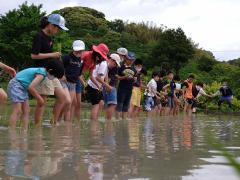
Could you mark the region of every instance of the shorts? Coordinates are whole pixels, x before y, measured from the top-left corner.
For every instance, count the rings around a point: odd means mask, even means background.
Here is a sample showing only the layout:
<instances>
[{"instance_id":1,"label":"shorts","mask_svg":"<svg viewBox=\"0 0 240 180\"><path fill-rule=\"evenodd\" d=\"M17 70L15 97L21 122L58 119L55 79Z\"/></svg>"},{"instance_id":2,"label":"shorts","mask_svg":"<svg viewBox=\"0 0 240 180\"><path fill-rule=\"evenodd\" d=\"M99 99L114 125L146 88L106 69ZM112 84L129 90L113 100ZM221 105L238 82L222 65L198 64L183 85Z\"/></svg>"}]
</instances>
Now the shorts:
<instances>
[{"instance_id":1,"label":"shorts","mask_svg":"<svg viewBox=\"0 0 240 180\"><path fill-rule=\"evenodd\" d=\"M82 93L84 88L83 87L83 86L80 81L79 79L76 83L76 93L80 94L81 93Z\"/></svg>"},{"instance_id":2,"label":"shorts","mask_svg":"<svg viewBox=\"0 0 240 180\"><path fill-rule=\"evenodd\" d=\"M21 103L27 101L29 98L27 89L22 86L22 85L19 81L14 78L15 79L10 80L9 84L8 85L7 91L8 95L13 103Z\"/></svg>"},{"instance_id":3,"label":"shorts","mask_svg":"<svg viewBox=\"0 0 240 180\"><path fill-rule=\"evenodd\" d=\"M64 81L60 81L61 84L64 89L66 89L66 88L71 92L75 92L76 90L76 83L73 83Z\"/></svg>"},{"instance_id":4,"label":"shorts","mask_svg":"<svg viewBox=\"0 0 240 180\"><path fill-rule=\"evenodd\" d=\"M114 86L110 92L107 92L104 88L103 93L104 101L106 105L117 105L117 92L115 87Z\"/></svg>"},{"instance_id":5,"label":"shorts","mask_svg":"<svg viewBox=\"0 0 240 180\"><path fill-rule=\"evenodd\" d=\"M141 107L141 96L142 96L141 92L141 88L137 87L133 87L132 94L130 102L132 105L139 107Z\"/></svg>"},{"instance_id":6,"label":"shorts","mask_svg":"<svg viewBox=\"0 0 240 180\"><path fill-rule=\"evenodd\" d=\"M168 107L170 108L174 108L175 106L175 104L174 97L168 97Z\"/></svg>"},{"instance_id":7,"label":"shorts","mask_svg":"<svg viewBox=\"0 0 240 180\"><path fill-rule=\"evenodd\" d=\"M186 100L185 98L185 102L189 105L192 105L194 103L194 99L187 98Z\"/></svg>"},{"instance_id":8,"label":"shorts","mask_svg":"<svg viewBox=\"0 0 240 180\"><path fill-rule=\"evenodd\" d=\"M118 89L117 94L117 105L116 110L119 112L128 112L130 102L132 93L132 90L128 90Z\"/></svg>"},{"instance_id":9,"label":"shorts","mask_svg":"<svg viewBox=\"0 0 240 180\"><path fill-rule=\"evenodd\" d=\"M144 110L147 111L151 111L154 107L154 97L148 96L144 96Z\"/></svg>"},{"instance_id":10,"label":"shorts","mask_svg":"<svg viewBox=\"0 0 240 180\"><path fill-rule=\"evenodd\" d=\"M37 86L36 88L39 93L39 94L44 95L54 95L54 92L55 88L61 88L61 89L63 88L61 84L59 79L55 78L52 80L51 80L46 77L45 80L38 85Z\"/></svg>"},{"instance_id":11,"label":"shorts","mask_svg":"<svg viewBox=\"0 0 240 180\"><path fill-rule=\"evenodd\" d=\"M222 96L220 99L220 101L225 102L223 101L231 102L232 100L232 96Z\"/></svg>"},{"instance_id":12,"label":"shorts","mask_svg":"<svg viewBox=\"0 0 240 180\"><path fill-rule=\"evenodd\" d=\"M192 107L192 109L197 107L197 103L198 104L197 100L193 100Z\"/></svg>"},{"instance_id":13,"label":"shorts","mask_svg":"<svg viewBox=\"0 0 240 180\"><path fill-rule=\"evenodd\" d=\"M94 105L99 104L102 99L103 101L103 93L100 91L96 89L95 89L88 85L86 89L87 89L87 95L92 105Z\"/></svg>"}]
</instances>

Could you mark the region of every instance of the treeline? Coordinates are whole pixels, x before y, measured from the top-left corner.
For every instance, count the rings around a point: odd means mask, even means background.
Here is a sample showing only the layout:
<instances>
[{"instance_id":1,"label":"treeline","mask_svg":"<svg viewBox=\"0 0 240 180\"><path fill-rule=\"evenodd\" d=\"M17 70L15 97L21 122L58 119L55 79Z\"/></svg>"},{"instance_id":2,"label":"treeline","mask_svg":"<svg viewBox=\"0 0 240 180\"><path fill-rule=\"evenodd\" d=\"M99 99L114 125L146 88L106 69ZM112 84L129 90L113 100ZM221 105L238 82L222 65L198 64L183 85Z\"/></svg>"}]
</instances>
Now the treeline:
<instances>
[{"instance_id":1,"label":"treeline","mask_svg":"<svg viewBox=\"0 0 240 180\"><path fill-rule=\"evenodd\" d=\"M122 46L136 53L137 57L142 59L150 71L155 70L171 70L180 75L181 79L185 79L189 73L195 74L198 81L202 81L209 84L216 82L228 81L232 87L236 96L240 99L240 87L239 78L240 73L239 62L218 62L211 52L199 48L184 32L181 28L171 29L164 26L157 26L153 23L149 22L136 23L128 22L118 19L109 22L105 17L104 13L98 11L87 7L67 7L62 9L54 11L53 13L59 13L65 17L67 26L70 30L67 32L62 32L54 38L55 49L64 53L68 53L71 49L72 40L79 39L84 40L89 50L93 44L102 42L106 43L110 48L111 52ZM0 16L0 56L8 64L13 66L18 69L21 69L32 65L33 61L30 57L33 36L39 29L39 21L46 13L42 11L42 5L39 6L25 2L16 9L10 11L5 14Z\"/></svg>"}]
</instances>

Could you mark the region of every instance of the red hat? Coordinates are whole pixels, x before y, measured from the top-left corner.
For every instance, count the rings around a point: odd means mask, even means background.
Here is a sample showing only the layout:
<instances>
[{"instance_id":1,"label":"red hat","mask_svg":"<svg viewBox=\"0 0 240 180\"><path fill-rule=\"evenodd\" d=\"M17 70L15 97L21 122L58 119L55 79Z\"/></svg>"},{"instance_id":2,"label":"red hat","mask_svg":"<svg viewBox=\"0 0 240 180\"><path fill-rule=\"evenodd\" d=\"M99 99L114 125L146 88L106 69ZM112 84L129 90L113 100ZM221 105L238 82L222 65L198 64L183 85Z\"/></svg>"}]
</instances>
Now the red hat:
<instances>
[{"instance_id":1,"label":"red hat","mask_svg":"<svg viewBox=\"0 0 240 180\"><path fill-rule=\"evenodd\" d=\"M106 44L102 43L100 43L100 44L96 46L97 45L93 45L92 47L93 51L97 52L98 53L102 56L103 59L108 60L108 57L107 56L109 52L109 49Z\"/></svg>"}]
</instances>

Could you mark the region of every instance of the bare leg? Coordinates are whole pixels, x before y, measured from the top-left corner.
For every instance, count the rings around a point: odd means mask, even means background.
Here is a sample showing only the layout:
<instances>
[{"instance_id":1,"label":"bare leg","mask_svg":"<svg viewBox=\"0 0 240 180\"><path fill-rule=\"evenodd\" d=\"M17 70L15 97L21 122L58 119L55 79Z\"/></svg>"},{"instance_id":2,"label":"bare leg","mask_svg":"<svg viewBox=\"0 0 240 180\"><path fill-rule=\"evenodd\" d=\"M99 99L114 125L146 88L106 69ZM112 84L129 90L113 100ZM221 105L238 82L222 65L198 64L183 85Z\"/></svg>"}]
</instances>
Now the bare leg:
<instances>
[{"instance_id":1,"label":"bare leg","mask_svg":"<svg viewBox=\"0 0 240 180\"><path fill-rule=\"evenodd\" d=\"M70 121L71 111L71 96L69 90L66 88L63 89L65 96L65 102L63 110L64 114L64 121Z\"/></svg>"},{"instance_id":2,"label":"bare leg","mask_svg":"<svg viewBox=\"0 0 240 180\"><path fill-rule=\"evenodd\" d=\"M12 113L11 114L9 120L9 124L11 128L15 128L16 126L16 122L18 118L21 111L21 103L13 103Z\"/></svg>"},{"instance_id":3,"label":"bare leg","mask_svg":"<svg viewBox=\"0 0 240 180\"><path fill-rule=\"evenodd\" d=\"M111 120L113 115L115 111L116 105L109 105L106 110L106 118L107 120Z\"/></svg>"},{"instance_id":4,"label":"bare leg","mask_svg":"<svg viewBox=\"0 0 240 180\"><path fill-rule=\"evenodd\" d=\"M7 99L7 95L5 91L1 88L0 89L0 106L4 105L6 103Z\"/></svg>"},{"instance_id":5,"label":"bare leg","mask_svg":"<svg viewBox=\"0 0 240 180\"><path fill-rule=\"evenodd\" d=\"M29 105L29 101L28 100L23 103L22 104L22 114L23 112L22 117L23 125L23 129L27 131L28 130L29 118L30 109Z\"/></svg>"},{"instance_id":6,"label":"bare leg","mask_svg":"<svg viewBox=\"0 0 240 180\"><path fill-rule=\"evenodd\" d=\"M39 126L41 123L42 118L44 111L47 101L47 96L43 95L42 97L44 100L44 105L42 106L37 105L39 104L36 105L34 117L35 121L35 125Z\"/></svg>"},{"instance_id":7,"label":"bare leg","mask_svg":"<svg viewBox=\"0 0 240 180\"><path fill-rule=\"evenodd\" d=\"M77 93L76 96L75 112L75 115L78 121L80 121L81 113L81 93Z\"/></svg>"},{"instance_id":8,"label":"bare leg","mask_svg":"<svg viewBox=\"0 0 240 180\"><path fill-rule=\"evenodd\" d=\"M91 111L91 120L92 120L96 121L98 117L99 108L99 104L95 104L97 105L93 105Z\"/></svg>"},{"instance_id":9,"label":"bare leg","mask_svg":"<svg viewBox=\"0 0 240 180\"><path fill-rule=\"evenodd\" d=\"M128 117L130 117L130 119L133 115L134 109L134 105L132 104L131 103L128 111Z\"/></svg>"},{"instance_id":10,"label":"bare leg","mask_svg":"<svg viewBox=\"0 0 240 180\"><path fill-rule=\"evenodd\" d=\"M55 93L56 99L53 109L53 122L55 123L59 120L60 116L60 114L66 102L66 96L63 89L61 88L55 88L54 95Z\"/></svg>"}]
</instances>

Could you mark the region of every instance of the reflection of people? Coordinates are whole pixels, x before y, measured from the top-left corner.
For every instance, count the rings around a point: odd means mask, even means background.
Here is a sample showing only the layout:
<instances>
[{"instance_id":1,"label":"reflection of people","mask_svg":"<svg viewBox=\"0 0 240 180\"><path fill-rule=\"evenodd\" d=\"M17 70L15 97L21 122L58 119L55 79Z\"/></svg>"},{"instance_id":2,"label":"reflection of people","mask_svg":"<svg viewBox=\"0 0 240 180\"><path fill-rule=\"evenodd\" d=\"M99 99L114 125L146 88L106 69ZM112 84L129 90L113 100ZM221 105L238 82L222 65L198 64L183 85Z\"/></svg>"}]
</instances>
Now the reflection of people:
<instances>
[{"instance_id":1,"label":"reflection of people","mask_svg":"<svg viewBox=\"0 0 240 180\"><path fill-rule=\"evenodd\" d=\"M220 108L222 103L225 102L228 104L229 108L232 108L232 104L233 94L231 89L228 85L227 82L223 82L222 87L220 87L220 88L214 95L213 93L213 97L220 95L221 95L221 97L219 101L218 102L218 106L220 110Z\"/></svg>"},{"instance_id":2,"label":"reflection of people","mask_svg":"<svg viewBox=\"0 0 240 180\"><path fill-rule=\"evenodd\" d=\"M116 145L116 142L114 129L113 124L111 121L106 121L105 126L104 137L103 142L107 145L113 147L117 146Z\"/></svg>"},{"instance_id":3,"label":"reflection of people","mask_svg":"<svg viewBox=\"0 0 240 180\"><path fill-rule=\"evenodd\" d=\"M128 126L129 142L129 148L133 150L138 150L139 148L140 143L139 134L140 134L139 129L139 123L138 119L134 119L128 122Z\"/></svg>"},{"instance_id":4,"label":"reflection of people","mask_svg":"<svg viewBox=\"0 0 240 180\"><path fill-rule=\"evenodd\" d=\"M31 164L29 163L28 162L27 150L28 146L28 141L25 140L25 138L19 138L19 136L16 132L16 129L10 129L9 132L9 137L11 145L6 155L5 164L5 173L10 176L13 177L19 178L34 179L39 179L39 177L33 175Z\"/></svg>"},{"instance_id":5,"label":"reflection of people","mask_svg":"<svg viewBox=\"0 0 240 180\"><path fill-rule=\"evenodd\" d=\"M192 147L192 121L190 117L188 116L186 116L184 117L183 126L182 132L183 136L183 144L186 149L191 149Z\"/></svg>"},{"instance_id":6,"label":"reflection of people","mask_svg":"<svg viewBox=\"0 0 240 180\"><path fill-rule=\"evenodd\" d=\"M155 153L156 144L154 140L154 127L153 123L151 119L147 119L144 124L144 130L143 134L145 142L145 149L147 153Z\"/></svg>"}]
</instances>

